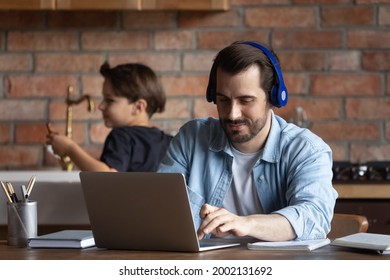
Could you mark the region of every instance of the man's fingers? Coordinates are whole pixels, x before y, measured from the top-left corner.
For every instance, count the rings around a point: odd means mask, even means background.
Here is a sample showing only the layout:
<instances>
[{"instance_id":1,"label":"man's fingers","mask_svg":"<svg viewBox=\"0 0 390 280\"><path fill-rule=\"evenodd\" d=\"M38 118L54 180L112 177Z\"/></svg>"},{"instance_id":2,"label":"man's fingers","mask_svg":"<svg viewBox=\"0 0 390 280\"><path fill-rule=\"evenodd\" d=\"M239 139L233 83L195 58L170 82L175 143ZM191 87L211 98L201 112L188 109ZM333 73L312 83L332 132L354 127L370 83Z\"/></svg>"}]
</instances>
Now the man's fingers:
<instances>
[{"instance_id":1,"label":"man's fingers","mask_svg":"<svg viewBox=\"0 0 390 280\"><path fill-rule=\"evenodd\" d=\"M205 219L211 212L207 210L203 210L203 212L201 209L200 216L202 219Z\"/></svg>"},{"instance_id":2,"label":"man's fingers","mask_svg":"<svg viewBox=\"0 0 390 280\"><path fill-rule=\"evenodd\" d=\"M200 217L203 219L204 219L213 212L219 209L219 208L212 206L208 204L204 204L201 209L199 213Z\"/></svg>"},{"instance_id":3,"label":"man's fingers","mask_svg":"<svg viewBox=\"0 0 390 280\"><path fill-rule=\"evenodd\" d=\"M225 223L229 221L229 215L226 215L225 211L222 210L224 209L218 209L218 210L211 213L205 218L202 224L198 230L204 234L211 234L209 233L215 234L220 226L224 225Z\"/></svg>"}]
</instances>

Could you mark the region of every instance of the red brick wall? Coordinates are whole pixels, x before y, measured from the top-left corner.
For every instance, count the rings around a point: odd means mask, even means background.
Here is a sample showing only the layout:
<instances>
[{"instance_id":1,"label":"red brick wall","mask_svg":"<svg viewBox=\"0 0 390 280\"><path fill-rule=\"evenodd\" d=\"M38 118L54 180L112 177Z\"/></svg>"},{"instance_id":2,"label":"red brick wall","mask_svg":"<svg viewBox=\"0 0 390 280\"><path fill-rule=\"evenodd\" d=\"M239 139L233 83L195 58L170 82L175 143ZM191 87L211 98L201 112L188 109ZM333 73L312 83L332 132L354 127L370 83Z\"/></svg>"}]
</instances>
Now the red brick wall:
<instances>
[{"instance_id":1,"label":"red brick wall","mask_svg":"<svg viewBox=\"0 0 390 280\"><path fill-rule=\"evenodd\" d=\"M256 40L272 46L279 54L290 94L289 104L286 108L274 110L287 119L291 118L296 107L301 105L308 115L309 127L332 146L335 160L349 160L354 162L372 160L390 160L390 0L231 0L231 9L226 12L193 12L79 11L0 11L0 169L59 168L57 161L45 152L44 144L46 131L45 123L50 121L56 131L65 132L66 100L67 85L74 86L76 96L86 93L92 94L98 104L102 79L98 73L99 66L107 59L112 65L128 62L143 62L154 68L161 77L168 96L167 111L155 116L152 121L161 128L173 133L185 122L192 118L216 114L214 105L208 104L204 97L210 66L217 51L235 40ZM86 103L74 106L73 138L95 156L99 156L102 144L108 132L101 121L100 112L88 113Z\"/></svg>"}]
</instances>

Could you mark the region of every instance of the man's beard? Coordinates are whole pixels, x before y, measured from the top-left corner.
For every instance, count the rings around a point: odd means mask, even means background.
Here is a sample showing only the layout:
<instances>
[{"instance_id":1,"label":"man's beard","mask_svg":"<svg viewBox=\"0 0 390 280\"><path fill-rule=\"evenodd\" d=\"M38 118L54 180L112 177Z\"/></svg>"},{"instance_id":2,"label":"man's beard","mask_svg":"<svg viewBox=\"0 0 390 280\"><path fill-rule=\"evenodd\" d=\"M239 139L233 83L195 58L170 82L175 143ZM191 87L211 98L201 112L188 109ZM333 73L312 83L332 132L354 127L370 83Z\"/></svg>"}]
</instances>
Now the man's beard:
<instances>
[{"instance_id":1,"label":"man's beard","mask_svg":"<svg viewBox=\"0 0 390 280\"><path fill-rule=\"evenodd\" d=\"M225 132L231 143L243 143L247 142L251 140L259 134L259 133L264 127L267 121L267 114L266 114L261 118L258 119L254 122L249 121L251 120L245 119L240 119L234 120L226 119L220 120L221 125ZM242 134L242 131L233 131L227 127L231 124L242 124L249 128L249 133L245 134Z\"/></svg>"}]
</instances>

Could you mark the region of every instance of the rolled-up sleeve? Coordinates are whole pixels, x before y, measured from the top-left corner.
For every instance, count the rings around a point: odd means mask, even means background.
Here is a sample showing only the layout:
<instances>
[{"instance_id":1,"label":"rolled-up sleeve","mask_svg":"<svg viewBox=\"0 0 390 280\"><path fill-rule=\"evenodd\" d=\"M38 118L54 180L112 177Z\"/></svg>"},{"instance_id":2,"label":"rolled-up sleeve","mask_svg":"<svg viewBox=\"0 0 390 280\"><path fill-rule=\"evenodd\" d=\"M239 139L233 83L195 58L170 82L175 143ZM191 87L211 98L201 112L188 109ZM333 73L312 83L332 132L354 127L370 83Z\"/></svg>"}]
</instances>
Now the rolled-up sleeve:
<instances>
[{"instance_id":1,"label":"rolled-up sleeve","mask_svg":"<svg viewBox=\"0 0 390 280\"><path fill-rule=\"evenodd\" d=\"M295 143L286 148L283 152L282 158L288 159L284 162L287 181L286 196L287 206L274 212L282 215L286 217L295 231L298 240L315 239L325 238L330 230L330 225L333 215L334 208L337 197L337 193L332 184L332 151L328 146L318 138L312 137L306 137L304 135L294 141Z\"/></svg>"}]
</instances>

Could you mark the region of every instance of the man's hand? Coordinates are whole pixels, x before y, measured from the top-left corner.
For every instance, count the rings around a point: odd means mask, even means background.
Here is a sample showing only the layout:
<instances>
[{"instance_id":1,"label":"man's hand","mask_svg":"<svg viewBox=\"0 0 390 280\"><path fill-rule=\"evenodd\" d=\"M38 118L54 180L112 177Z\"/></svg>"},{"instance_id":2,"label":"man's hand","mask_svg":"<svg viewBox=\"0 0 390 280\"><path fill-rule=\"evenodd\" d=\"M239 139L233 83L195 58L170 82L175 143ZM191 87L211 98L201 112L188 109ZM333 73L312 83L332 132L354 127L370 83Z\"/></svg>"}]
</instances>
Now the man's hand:
<instances>
[{"instance_id":1,"label":"man's hand","mask_svg":"<svg viewBox=\"0 0 390 280\"><path fill-rule=\"evenodd\" d=\"M225 209L212 206L208 204L204 204L201 209L199 214L203 221L199 228L197 232L198 239L202 239L206 234L212 234L218 237L224 237L230 234L238 236L246 236L249 231L250 220L249 216L245 217L238 216L229 212Z\"/></svg>"}]
</instances>

